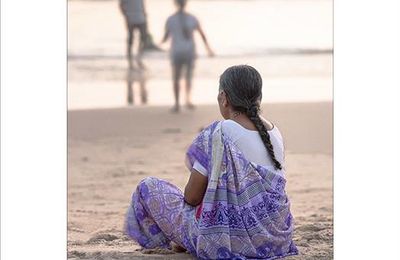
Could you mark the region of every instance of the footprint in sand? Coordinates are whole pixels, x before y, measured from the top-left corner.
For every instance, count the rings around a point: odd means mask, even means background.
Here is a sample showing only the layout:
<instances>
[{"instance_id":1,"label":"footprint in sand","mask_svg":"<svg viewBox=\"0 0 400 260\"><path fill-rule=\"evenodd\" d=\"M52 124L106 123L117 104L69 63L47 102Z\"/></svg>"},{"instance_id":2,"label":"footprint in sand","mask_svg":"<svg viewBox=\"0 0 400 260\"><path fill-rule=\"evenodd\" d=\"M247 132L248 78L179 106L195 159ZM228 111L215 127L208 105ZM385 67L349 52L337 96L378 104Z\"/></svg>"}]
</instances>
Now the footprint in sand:
<instances>
[{"instance_id":1,"label":"footprint in sand","mask_svg":"<svg viewBox=\"0 0 400 260\"><path fill-rule=\"evenodd\" d=\"M326 229L326 226L318 223L313 223L315 224L308 224L302 225L297 228L298 231L305 232L317 232Z\"/></svg>"},{"instance_id":2,"label":"footprint in sand","mask_svg":"<svg viewBox=\"0 0 400 260\"><path fill-rule=\"evenodd\" d=\"M162 133L170 134L177 133L181 133L181 129L179 128L166 128L162 130Z\"/></svg>"},{"instance_id":3,"label":"footprint in sand","mask_svg":"<svg viewBox=\"0 0 400 260\"><path fill-rule=\"evenodd\" d=\"M330 242L333 240L333 236L331 231L329 230L324 230L320 232L310 232L303 234L302 239L302 241L306 240L318 243L325 242Z\"/></svg>"},{"instance_id":4,"label":"footprint in sand","mask_svg":"<svg viewBox=\"0 0 400 260\"><path fill-rule=\"evenodd\" d=\"M312 223L310 224L306 224L299 226L296 230L296 232L299 232L300 237L296 239L296 243L301 246L306 247L310 246L309 242L318 241L319 244L321 241L330 242L333 240L333 233L331 229L331 225L328 223Z\"/></svg>"},{"instance_id":5,"label":"footprint in sand","mask_svg":"<svg viewBox=\"0 0 400 260\"><path fill-rule=\"evenodd\" d=\"M109 234L98 234L94 236L87 241L87 244L94 244L108 242L113 241L119 239L119 237L115 235Z\"/></svg>"},{"instance_id":6,"label":"footprint in sand","mask_svg":"<svg viewBox=\"0 0 400 260\"><path fill-rule=\"evenodd\" d=\"M141 171L131 170L128 172L129 177L130 176L141 175L145 175L148 174L144 171L139 170Z\"/></svg>"},{"instance_id":7,"label":"footprint in sand","mask_svg":"<svg viewBox=\"0 0 400 260\"><path fill-rule=\"evenodd\" d=\"M74 251L70 251L72 252L68 252L68 259L71 258L76 258L81 259L86 258L86 253L84 252Z\"/></svg>"},{"instance_id":8,"label":"footprint in sand","mask_svg":"<svg viewBox=\"0 0 400 260\"><path fill-rule=\"evenodd\" d=\"M85 232L81 229L74 227L69 227L69 225L67 229L68 229L68 231L74 232L83 233Z\"/></svg>"},{"instance_id":9,"label":"footprint in sand","mask_svg":"<svg viewBox=\"0 0 400 260\"><path fill-rule=\"evenodd\" d=\"M156 248L154 249L139 249L135 250L138 251L142 253L143 254L159 254L163 255L170 254L175 254L175 252L171 250L162 248Z\"/></svg>"}]
</instances>

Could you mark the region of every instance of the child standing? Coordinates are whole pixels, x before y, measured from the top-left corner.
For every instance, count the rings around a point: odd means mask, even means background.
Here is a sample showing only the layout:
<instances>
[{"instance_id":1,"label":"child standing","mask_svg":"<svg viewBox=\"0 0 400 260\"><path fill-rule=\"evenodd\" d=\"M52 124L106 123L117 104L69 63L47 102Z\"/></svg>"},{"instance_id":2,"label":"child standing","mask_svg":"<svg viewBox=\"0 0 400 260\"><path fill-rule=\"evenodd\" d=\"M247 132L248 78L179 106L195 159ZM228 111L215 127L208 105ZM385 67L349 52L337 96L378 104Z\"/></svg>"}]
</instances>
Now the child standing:
<instances>
[{"instance_id":1,"label":"child standing","mask_svg":"<svg viewBox=\"0 0 400 260\"><path fill-rule=\"evenodd\" d=\"M176 13L169 17L166 23L166 28L162 43L166 42L171 37L172 41L171 43L170 56L172 68L175 103L174 107L172 108L172 112L179 112L180 108L179 103L180 86L179 81L181 77L183 70L185 70L186 90L186 105L189 109L193 109L194 107L191 101L191 94L190 96L192 79L196 56L196 51L193 33L196 29L200 34L210 57L214 55L214 54L209 45L206 37L197 18L184 10L187 2L186 0L175 0L178 10Z\"/></svg>"}]
</instances>

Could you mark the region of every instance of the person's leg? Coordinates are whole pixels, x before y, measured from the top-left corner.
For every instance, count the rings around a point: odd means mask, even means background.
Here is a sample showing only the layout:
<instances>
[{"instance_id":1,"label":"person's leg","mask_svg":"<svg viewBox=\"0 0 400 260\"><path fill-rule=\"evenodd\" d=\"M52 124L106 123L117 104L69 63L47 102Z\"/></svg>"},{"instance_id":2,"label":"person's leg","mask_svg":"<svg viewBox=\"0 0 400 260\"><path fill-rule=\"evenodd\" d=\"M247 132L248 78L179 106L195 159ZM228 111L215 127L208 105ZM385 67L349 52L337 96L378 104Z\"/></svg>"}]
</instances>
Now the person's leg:
<instances>
[{"instance_id":1,"label":"person's leg","mask_svg":"<svg viewBox=\"0 0 400 260\"><path fill-rule=\"evenodd\" d=\"M129 68L133 68L132 59L132 48L134 36L134 25L133 25L128 22L127 23L128 36L127 43L127 56L128 60Z\"/></svg>"},{"instance_id":2,"label":"person's leg","mask_svg":"<svg viewBox=\"0 0 400 260\"><path fill-rule=\"evenodd\" d=\"M181 247L185 244L185 236L188 236L189 231L185 229L193 220L190 216L194 215L195 208L185 204L182 191L174 185L164 180L152 177L147 177L139 183L135 191L132 196L132 201L128 209L125 225L125 232L143 247L147 248L166 247L170 248L170 242L173 241ZM192 246L186 242L186 247L192 250Z\"/></svg>"},{"instance_id":3,"label":"person's leg","mask_svg":"<svg viewBox=\"0 0 400 260\"><path fill-rule=\"evenodd\" d=\"M132 195L132 201L127 212L125 224L125 233L140 244L143 248L155 248L159 247L168 248L170 247L170 239L172 238L167 236L172 234L170 223L170 221L163 217L166 212L164 212L168 207L164 204L167 202L163 200L163 195L158 186L163 185L163 190L175 196L178 201L182 201L178 203L183 203L183 197L182 192L178 189L174 190L159 179L148 177L141 181Z\"/></svg>"},{"instance_id":4,"label":"person's leg","mask_svg":"<svg viewBox=\"0 0 400 260\"><path fill-rule=\"evenodd\" d=\"M138 76L139 78L139 83L140 87L141 97L142 104L147 104L147 96L146 83L146 79L143 71L140 71Z\"/></svg>"},{"instance_id":5,"label":"person's leg","mask_svg":"<svg viewBox=\"0 0 400 260\"><path fill-rule=\"evenodd\" d=\"M133 72L129 67L127 75L127 100L128 104L133 105L134 101L133 86L133 81L134 83L133 76Z\"/></svg>"},{"instance_id":6,"label":"person's leg","mask_svg":"<svg viewBox=\"0 0 400 260\"><path fill-rule=\"evenodd\" d=\"M134 103L133 87L132 82L128 81L127 88L128 86L127 97L127 101L129 105L133 105Z\"/></svg>"},{"instance_id":7,"label":"person's leg","mask_svg":"<svg viewBox=\"0 0 400 260\"><path fill-rule=\"evenodd\" d=\"M173 88L174 92L175 104L173 108L172 107L172 112L179 112L180 106L179 107L180 90L180 86L179 82L180 82L181 75L183 64L176 58L173 62L172 70L173 74Z\"/></svg>"},{"instance_id":8,"label":"person's leg","mask_svg":"<svg viewBox=\"0 0 400 260\"><path fill-rule=\"evenodd\" d=\"M194 106L191 99L192 80L193 74L194 65L194 61L195 60L191 59L187 61L186 68L186 73L185 77L186 83L186 106L190 109L194 109Z\"/></svg>"},{"instance_id":9,"label":"person's leg","mask_svg":"<svg viewBox=\"0 0 400 260\"><path fill-rule=\"evenodd\" d=\"M146 41L147 33L147 27L146 23L144 23L137 26L137 27L139 30L140 35L140 39L138 51L137 62L139 67L143 69L145 68L144 63L143 65L142 58Z\"/></svg>"}]
</instances>

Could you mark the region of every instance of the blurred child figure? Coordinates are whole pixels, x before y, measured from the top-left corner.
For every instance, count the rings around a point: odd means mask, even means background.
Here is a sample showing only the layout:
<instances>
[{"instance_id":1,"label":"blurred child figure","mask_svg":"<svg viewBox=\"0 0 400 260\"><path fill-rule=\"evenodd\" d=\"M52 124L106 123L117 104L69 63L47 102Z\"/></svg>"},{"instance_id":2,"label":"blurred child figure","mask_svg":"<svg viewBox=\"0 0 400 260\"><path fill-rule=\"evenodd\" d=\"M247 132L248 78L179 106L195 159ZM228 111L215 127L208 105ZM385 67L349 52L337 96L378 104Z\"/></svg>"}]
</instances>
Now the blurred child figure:
<instances>
[{"instance_id":1,"label":"blurred child figure","mask_svg":"<svg viewBox=\"0 0 400 260\"><path fill-rule=\"evenodd\" d=\"M162 43L166 42L170 36L172 40L171 44L170 55L172 65L173 81L173 85L175 100L175 104L171 112L179 112L180 108L179 103L179 98L180 86L179 82L183 71L185 68L186 92L186 107L192 110L194 107L191 101L191 88L193 72L196 56L196 51L193 33L196 29L200 34L210 57L215 55L208 44L207 39L203 31L197 18L184 10L187 2L186 0L175 0L178 10L177 12L168 18L166 23L165 34L163 38Z\"/></svg>"},{"instance_id":2,"label":"blurred child figure","mask_svg":"<svg viewBox=\"0 0 400 260\"><path fill-rule=\"evenodd\" d=\"M132 48L134 36L134 30L137 29L140 34L139 48L137 58L137 63L140 68L144 68L142 61L142 56L147 33L146 17L143 0L120 0L120 8L125 18L126 23L128 32L127 47L127 59L128 57L129 68L133 68L132 57Z\"/></svg>"}]
</instances>

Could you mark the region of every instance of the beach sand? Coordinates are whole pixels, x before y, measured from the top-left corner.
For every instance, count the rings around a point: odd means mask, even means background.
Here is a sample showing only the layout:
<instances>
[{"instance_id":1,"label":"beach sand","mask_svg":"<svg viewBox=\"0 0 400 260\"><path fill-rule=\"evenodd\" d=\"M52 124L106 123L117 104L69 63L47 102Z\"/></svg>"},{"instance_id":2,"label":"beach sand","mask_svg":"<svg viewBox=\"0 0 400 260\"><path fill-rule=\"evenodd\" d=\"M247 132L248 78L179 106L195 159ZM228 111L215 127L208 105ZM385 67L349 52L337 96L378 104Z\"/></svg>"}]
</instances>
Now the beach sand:
<instances>
[{"instance_id":1,"label":"beach sand","mask_svg":"<svg viewBox=\"0 0 400 260\"><path fill-rule=\"evenodd\" d=\"M186 253L175 254L171 252L141 251L139 246L123 234L124 215L130 202L131 194L140 180L149 176L153 176L165 179L183 188L189 175L184 165L185 150L202 127L221 119L217 105L198 106L195 111L184 111L180 114L171 114L168 107L160 106L68 111L68 258L73 259L194 259ZM286 259L333 259L332 170L332 102L319 103L280 103L263 105L263 115L276 124L284 136L286 151L287 189L296 226L294 237L300 252L299 256L290 257Z\"/></svg>"}]
</instances>

